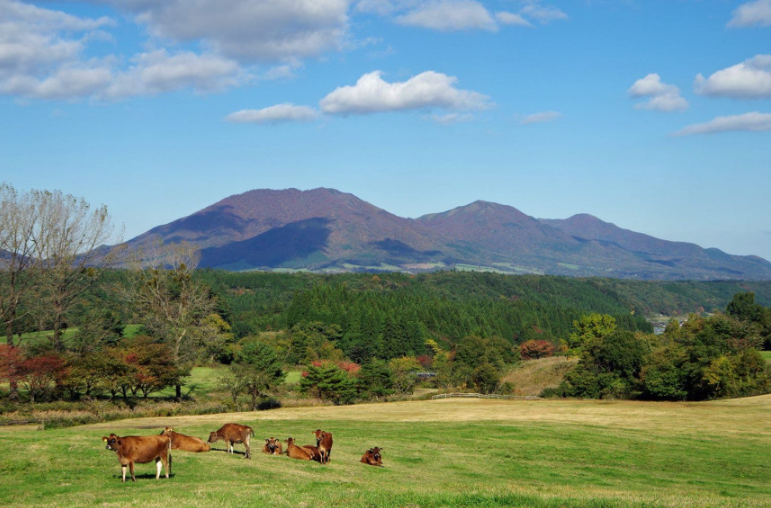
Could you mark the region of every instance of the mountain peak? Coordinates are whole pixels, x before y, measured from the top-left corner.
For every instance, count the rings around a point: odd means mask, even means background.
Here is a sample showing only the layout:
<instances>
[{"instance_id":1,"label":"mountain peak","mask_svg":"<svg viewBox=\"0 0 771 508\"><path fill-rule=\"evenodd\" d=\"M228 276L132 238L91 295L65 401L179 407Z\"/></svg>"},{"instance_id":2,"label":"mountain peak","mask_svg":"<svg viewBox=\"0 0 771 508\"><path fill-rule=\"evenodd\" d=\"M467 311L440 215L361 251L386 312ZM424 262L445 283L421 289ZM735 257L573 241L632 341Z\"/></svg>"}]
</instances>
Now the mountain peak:
<instances>
[{"instance_id":1,"label":"mountain peak","mask_svg":"<svg viewBox=\"0 0 771 508\"><path fill-rule=\"evenodd\" d=\"M771 279L771 263L757 258L731 256L716 250L706 250L692 244L665 241L621 228L583 212L564 220L538 220L510 206L481 200L443 212L425 215L417 219L402 218L347 193L335 189L320 187L308 190L293 188L280 190L258 189L227 197L191 215L154 229L129 241L132 248L159 241L169 243L187 241L197 246L202 252L201 266L233 270L264 269L299 269L330 272L363 270L416 271L459 267L515 273L544 273L564 275L659 279Z\"/></svg>"}]
</instances>

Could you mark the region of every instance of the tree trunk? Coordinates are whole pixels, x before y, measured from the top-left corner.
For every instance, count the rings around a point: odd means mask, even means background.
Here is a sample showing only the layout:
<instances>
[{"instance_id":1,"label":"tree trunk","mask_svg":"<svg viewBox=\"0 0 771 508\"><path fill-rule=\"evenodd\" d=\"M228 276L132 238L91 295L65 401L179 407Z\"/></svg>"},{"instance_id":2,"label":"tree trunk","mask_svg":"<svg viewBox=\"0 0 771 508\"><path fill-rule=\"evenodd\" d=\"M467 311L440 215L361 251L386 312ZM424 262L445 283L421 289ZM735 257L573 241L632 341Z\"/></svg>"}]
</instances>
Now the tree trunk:
<instances>
[{"instance_id":1,"label":"tree trunk","mask_svg":"<svg viewBox=\"0 0 771 508\"><path fill-rule=\"evenodd\" d=\"M177 401L181 401L182 397L181 386L182 385L178 384L175 387L176 391L176 395L175 396Z\"/></svg>"}]
</instances>

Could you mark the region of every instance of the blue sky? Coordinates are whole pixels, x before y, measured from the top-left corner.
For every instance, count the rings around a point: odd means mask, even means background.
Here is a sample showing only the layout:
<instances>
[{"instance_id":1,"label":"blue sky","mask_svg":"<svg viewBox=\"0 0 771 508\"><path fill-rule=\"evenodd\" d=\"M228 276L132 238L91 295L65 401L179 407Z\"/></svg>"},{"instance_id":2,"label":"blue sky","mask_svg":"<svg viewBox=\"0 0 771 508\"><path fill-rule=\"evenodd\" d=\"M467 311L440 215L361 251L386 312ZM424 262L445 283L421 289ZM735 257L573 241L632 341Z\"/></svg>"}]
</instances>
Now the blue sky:
<instances>
[{"instance_id":1,"label":"blue sky","mask_svg":"<svg viewBox=\"0 0 771 508\"><path fill-rule=\"evenodd\" d=\"M443 211L481 199L509 205L538 218L563 218L586 212L619 226L662 238L771 258L771 0L196 0L136 0L40 1L0 0L0 179L20 189L57 189L107 206L116 224L125 226L125 239L189 214L230 195L258 188L337 188L405 218Z\"/></svg>"}]
</instances>

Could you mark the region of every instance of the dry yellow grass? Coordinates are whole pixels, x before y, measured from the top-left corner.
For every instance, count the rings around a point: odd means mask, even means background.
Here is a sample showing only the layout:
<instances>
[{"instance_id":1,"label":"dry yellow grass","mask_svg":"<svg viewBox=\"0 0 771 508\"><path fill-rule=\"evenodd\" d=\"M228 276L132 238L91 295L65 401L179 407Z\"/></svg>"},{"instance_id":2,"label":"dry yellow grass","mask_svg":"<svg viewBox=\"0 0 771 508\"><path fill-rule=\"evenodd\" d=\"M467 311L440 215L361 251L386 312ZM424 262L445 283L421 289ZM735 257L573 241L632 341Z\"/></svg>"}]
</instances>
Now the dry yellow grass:
<instances>
[{"instance_id":1,"label":"dry yellow grass","mask_svg":"<svg viewBox=\"0 0 771 508\"><path fill-rule=\"evenodd\" d=\"M483 399L445 399L433 401L411 401L377 404L364 404L348 406L325 406L310 408L285 408L268 411L191 416L145 418L96 424L86 427L94 429L112 429L125 424L133 428L161 428L167 424L176 426L214 424L231 421L275 421L316 419L320 421L339 420L378 422L465 422L500 421L568 423L622 429L632 429L665 432L669 434L691 434L698 433L766 436L771 438L771 395L750 398L705 402L652 402L543 399L534 401Z\"/></svg>"},{"instance_id":2,"label":"dry yellow grass","mask_svg":"<svg viewBox=\"0 0 771 508\"><path fill-rule=\"evenodd\" d=\"M560 356L525 361L504 375L501 381L509 383L514 386L513 395L524 396L538 396L547 388L556 388L570 369L577 363L577 359Z\"/></svg>"}]
</instances>

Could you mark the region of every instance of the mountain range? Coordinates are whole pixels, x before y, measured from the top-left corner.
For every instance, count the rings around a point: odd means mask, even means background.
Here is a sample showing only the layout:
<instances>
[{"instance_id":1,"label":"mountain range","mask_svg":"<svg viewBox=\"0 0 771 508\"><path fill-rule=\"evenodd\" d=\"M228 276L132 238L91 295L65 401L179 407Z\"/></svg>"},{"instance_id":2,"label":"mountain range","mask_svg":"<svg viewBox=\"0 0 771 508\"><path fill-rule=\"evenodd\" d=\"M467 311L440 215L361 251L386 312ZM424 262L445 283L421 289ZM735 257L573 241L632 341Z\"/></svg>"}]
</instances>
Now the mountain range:
<instances>
[{"instance_id":1,"label":"mountain range","mask_svg":"<svg viewBox=\"0 0 771 508\"><path fill-rule=\"evenodd\" d=\"M319 188L311 190L254 190L229 197L191 215L157 227L127 242L129 248L158 243L189 242L201 250L200 266L230 270L306 270L322 272L361 271L401 271L414 272L442 269L492 270L518 274L528 273L579 276L604 276L618 278L715 280L720 279L771 280L771 263L759 257L729 255L717 249L705 249L690 243L666 241L624 229L587 214L581 214L565 219L536 219L510 206L482 201L414 219L399 217L349 194L332 189Z\"/></svg>"}]
</instances>

